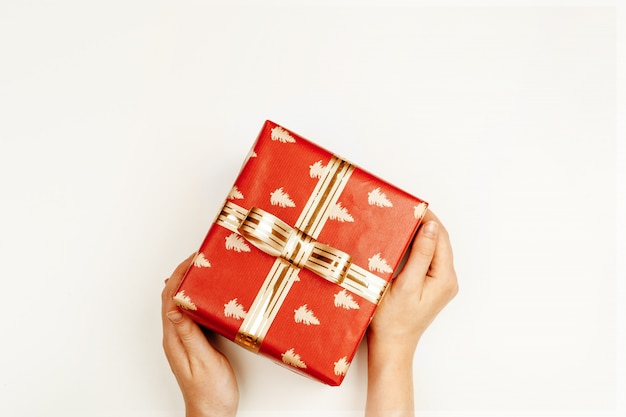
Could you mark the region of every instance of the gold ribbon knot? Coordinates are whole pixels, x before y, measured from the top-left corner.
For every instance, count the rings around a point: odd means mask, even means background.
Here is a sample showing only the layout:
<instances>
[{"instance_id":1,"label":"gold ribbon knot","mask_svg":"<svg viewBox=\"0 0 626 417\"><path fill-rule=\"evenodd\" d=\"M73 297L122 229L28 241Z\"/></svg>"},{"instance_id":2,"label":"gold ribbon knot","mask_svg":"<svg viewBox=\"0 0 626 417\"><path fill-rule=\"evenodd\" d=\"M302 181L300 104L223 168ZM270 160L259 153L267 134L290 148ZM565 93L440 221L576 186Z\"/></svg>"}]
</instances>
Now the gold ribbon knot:
<instances>
[{"instance_id":1,"label":"gold ribbon knot","mask_svg":"<svg viewBox=\"0 0 626 417\"><path fill-rule=\"evenodd\" d=\"M238 228L239 233L257 248L270 255L281 258L298 268L305 268L335 284L342 284L352 264L351 256L344 252L319 242L296 227L291 227L277 217L257 207L252 207Z\"/></svg>"}]
</instances>

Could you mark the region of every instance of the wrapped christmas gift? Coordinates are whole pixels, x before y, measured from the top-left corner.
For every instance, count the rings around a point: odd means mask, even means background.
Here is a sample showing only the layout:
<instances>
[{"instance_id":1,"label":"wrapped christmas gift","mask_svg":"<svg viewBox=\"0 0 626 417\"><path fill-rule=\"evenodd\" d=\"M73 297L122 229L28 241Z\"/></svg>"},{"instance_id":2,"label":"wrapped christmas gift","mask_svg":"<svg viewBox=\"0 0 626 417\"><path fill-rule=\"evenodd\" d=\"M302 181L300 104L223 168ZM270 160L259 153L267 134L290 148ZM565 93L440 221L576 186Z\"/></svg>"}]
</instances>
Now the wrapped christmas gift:
<instances>
[{"instance_id":1,"label":"wrapped christmas gift","mask_svg":"<svg viewBox=\"0 0 626 417\"><path fill-rule=\"evenodd\" d=\"M339 385L345 376L359 344L392 278L397 271L427 208L426 202L405 192L279 125L267 120L249 153L233 186L174 297L175 302L198 323L251 351L268 357L290 369L331 385Z\"/></svg>"}]
</instances>

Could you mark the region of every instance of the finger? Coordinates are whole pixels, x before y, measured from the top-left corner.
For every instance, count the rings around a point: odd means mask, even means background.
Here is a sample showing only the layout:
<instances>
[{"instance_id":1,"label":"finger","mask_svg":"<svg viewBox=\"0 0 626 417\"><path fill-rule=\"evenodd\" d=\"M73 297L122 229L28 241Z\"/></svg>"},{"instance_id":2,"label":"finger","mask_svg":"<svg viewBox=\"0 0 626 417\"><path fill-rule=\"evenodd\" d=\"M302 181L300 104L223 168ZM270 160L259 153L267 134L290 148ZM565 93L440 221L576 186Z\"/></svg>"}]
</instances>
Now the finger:
<instances>
[{"instance_id":1,"label":"finger","mask_svg":"<svg viewBox=\"0 0 626 417\"><path fill-rule=\"evenodd\" d=\"M162 292L162 297L163 313L172 309L173 303L172 298L175 292L178 288L183 278L191 263L196 255L196 253L194 253L178 265L170 277L166 280L166 284Z\"/></svg>"},{"instance_id":2,"label":"finger","mask_svg":"<svg viewBox=\"0 0 626 417\"><path fill-rule=\"evenodd\" d=\"M197 362L208 359L215 356L217 352L207 340L200 327L190 318L181 312L177 308L167 312L166 317L173 327L178 339L182 345L190 362Z\"/></svg>"},{"instance_id":3,"label":"finger","mask_svg":"<svg viewBox=\"0 0 626 417\"><path fill-rule=\"evenodd\" d=\"M440 233L437 242L436 250L431 263L429 274L432 277L441 277L446 276L450 269L453 269L453 252L448 232L444 233Z\"/></svg>"},{"instance_id":4,"label":"finger","mask_svg":"<svg viewBox=\"0 0 626 417\"><path fill-rule=\"evenodd\" d=\"M173 323L169 320L165 314L163 316L163 334L162 343L163 349L171 368L175 375L183 374L187 375L190 373L188 356L175 328Z\"/></svg>"},{"instance_id":5,"label":"finger","mask_svg":"<svg viewBox=\"0 0 626 417\"><path fill-rule=\"evenodd\" d=\"M403 271L397 278L393 286L401 290L414 289L420 289L427 273L434 255L438 239L439 225L436 221L432 220L423 224L419 229L410 252L409 257Z\"/></svg>"},{"instance_id":6,"label":"finger","mask_svg":"<svg viewBox=\"0 0 626 417\"><path fill-rule=\"evenodd\" d=\"M428 209L425 214L422 221L423 223L424 224L430 221L435 221L438 223L439 227L439 236L443 235L448 236L448 233L446 229L440 219L435 214L432 210Z\"/></svg>"},{"instance_id":7,"label":"finger","mask_svg":"<svg viewBox=\"0 0 626 417\"><path fill-rule=\"evenodd\" d=\"M433 288L437 288L438 292L445 295L448 301L455 297L459 290L458 281L454 266L452 248L448 236L440 236L427 278L425 285Z\"/></svg>"},{"instance_id":8,"label":"finger","mask_svg":"<svg viewBox=\"0 0 626 417\"><path fill-rule=\"evenodd\" d=\"M443 275L442 273L449 269L451 264L453 263L453 256L449 233L435 214L429 209L425 214L423 219L424 223L432 221L436 221L439 226L437 245L430 267L428 275L433 276L439 276Z\"/></svg>"}]
</instances>

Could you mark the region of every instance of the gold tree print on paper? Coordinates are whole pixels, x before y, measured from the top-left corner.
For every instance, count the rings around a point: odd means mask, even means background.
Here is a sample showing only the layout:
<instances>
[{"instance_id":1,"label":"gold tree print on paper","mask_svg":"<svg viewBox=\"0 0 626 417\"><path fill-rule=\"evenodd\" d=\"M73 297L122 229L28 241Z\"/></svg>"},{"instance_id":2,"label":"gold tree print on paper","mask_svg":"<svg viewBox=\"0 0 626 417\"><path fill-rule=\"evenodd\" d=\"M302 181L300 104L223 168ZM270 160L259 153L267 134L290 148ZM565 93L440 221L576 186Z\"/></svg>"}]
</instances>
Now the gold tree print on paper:
<instances>
[{"instance_id":1,"label":"gold tree print on paper","mask_svg":"<svg viewBox=\"0 0 626 417\"><path fill-rule=\"evenodd\" d=\"M184 290L183 290L181 291L180 291L173 297L174 303L184 309L196 311L197 309L196 305L192 302L189 296L185 295Z\"/></svg>"},{"instance_id":2,"label":"gold tree print on paper","mask_svg":"<svg viewBox=\"0 0 626 417\"><path fill-rule=\"evenodd\" d=\"M271 139L274 141L278 141L282 143L295 143L296 141L294 137L290 135L288 131L278 125L271 130Z\"/></svg>"},{"instance_id":3,"label":"gold tree print on paper","mask_svg":"<svg viewBox=\"0 0 626 417\"><path fill-rule=\"evenodd\" d=\"M237 298L231 300L226 304L224 304L224 317L231 317L240 320L244 319L246 317L247 313L241 304L239 304Z\"/></svg>"},{"instance_id":4,"label":"gold tree print on paper","mask_svg":"<svg viewBox=\"0 0 626 417\"><path fill-rule=\"evenodd\" d=\"M250 246L246 243L244 239L236 233L232 233L227 237L225 239L225 248L228 250L232 250L236 252L250 252Z\"/></svg>"},{"instance_id":5,"label":"gold tree print on paper","mask_svg":"<svg viewBox=\"0 0 626 417\"><path fill-rule=\"evenodd\" d=\"M244 197L236 185L235 185L228 194L227 199L243 199Z\"/></svg>"},{"instance_id":6,"label":"gold tree print on paper","mask_svg":"<svg viewBox=\"0 0 626 417\"><path fill-rule=\"evenodd\" d=\"M330 206L329 213L329 220L336 220L340 222L354 222L354 219L347 209L342 206L340 202L338 202Z\"/></svg>"},{"instance_id":7,"label":"gold tree print on paper","mask_svg":"<svg viewBox=\"0 0 626 417\"><path fill-rule=\"evenodd\" d=\"M327 168L328 167L322 164L322 160L320 160L309 166L310 169L309 174L311 178L319 178L323 175Z\"/></svg>"},{"instance_id":8,"label":"gold tree print on paper","mask_svg":"<svg viewBox=\"0 0 626 417\"><path fill-rule=\"evenodd\" d=\"M281 207L295 207L295 204L293 200L291 200L290 196L284 191L282 187L270 193L270 203L273 205L277 205Z\"/></svg>"},{"instance_id":9,"label":"gold tree print on paper","mask_svg":"<svg viewBox=\"0 0 626 417\"><path fill-rule=\"evenodd\" d=\"M414 207L414 216L417 220L418 219L422 218L425 213L427 209L427 204L423 202Z\"/></svg>"},{"instance_id":10,"label":"gold tree print on paper","mask_svg":"<svg viewBox=\"0 0 626 417\"><path fill-rule=\"evenodd\" d=\"M294 310L294 321L297 323L302 323L308 325L319 325L320 323L318 319L314 314L313 311L309 310L306 304L299 307L298 309Z\"/></svg>"},{"instance_id":11,"label":"gold tree print on paper","mask_svg":"<svg viewBox=\"0 0 626 417\"><path fill-rule=\"evenodd\" d=\"M347 362L347 357L345 356L341 358L336 362L334 362L334 374L340 376L338 375L342 375L345 376L347 372L350 365L350 364L351 363Z\"/></svg>"},{"instance_id":12,"label":"gold tree print on paper","mask_svg":"<svg viewBox=\"0 0 626 417\"><path fill-rule=\"evenodd\" d=\"M368 203L371 205L375 205L379 207L392 207L393 205L391 201L387 197L385 193L381 191L380 187L378 187L368 193Z\"/></svg>"},{"instance_id":13,"label":"gold tree print on paper","mask_svg":"<svg viewBox=\"0 0 626 417\"><path fill-rule=\"evenodd\" d=\"M347 293L345 289L343 289L334 295L334 303L335 307L340 307L348 310L353 309L359 309L360 307L358 303L354 299L351 294Z\"/></svg>"},{"instance_id":14,"label":"gold tree print on paper","mask_svg":"<svg viewBox=\"0 0 626 417\"><path fill-rule=\"evenodd\" d=\"M308 367L301 358L299 354L295 353L294 349L292 348L281 354L282 360L285 364L304 369Z\"/></svg>"},{"instance_id":15,"label":"gold tree print on paper","mask_svg":"<svg viewBox=\"0 0 626 417\"><path fill-rule=\"evenodd\" d=\"M195 257L193 261L193 265L198 268L207 267L207 268L212 266L211 265L202 252L199 252Z\"/></svg>"},{"instance_id":16,"label":"gold tree print on paper","mask_svg":"<svg viewBox=\"0 0 626 417\"><path fill-rule=\"evenodd\" d=\"M382 258L380 253L375 254L375 255L368 259L368 269L371 271L375 271L385 273L389 273L394 271L388 264L386 260Z\"/></svg>"}]
</instances>

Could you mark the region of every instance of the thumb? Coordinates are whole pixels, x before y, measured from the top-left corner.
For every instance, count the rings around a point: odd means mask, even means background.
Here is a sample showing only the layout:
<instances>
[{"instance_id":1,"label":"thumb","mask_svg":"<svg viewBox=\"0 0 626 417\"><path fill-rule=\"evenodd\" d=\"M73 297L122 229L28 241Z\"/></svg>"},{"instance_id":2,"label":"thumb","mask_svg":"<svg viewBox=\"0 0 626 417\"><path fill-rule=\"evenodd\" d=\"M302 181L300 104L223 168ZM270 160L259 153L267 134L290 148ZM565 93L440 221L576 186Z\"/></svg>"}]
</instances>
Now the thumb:
<instances>
[{"instance_id":1,"label":"thumb","mask_svg":"<svg viewBox=\"0 0 626 417\"><path fill-rule=\"evenodd\" d=\"M195 356L199 357L208 353L215 353L215 349L210 344L200 328L192 319L185 315L177 309L168 312L166 315L168 319L172 324L178 337L190 356Z\"/></svg>"},{"instance_id":2,"label":"thumb","mask_svg":"<svg viewBox=\"0 0 626 417\"><path fill-rule=\"evenodd\" d=\"M400 290L421 289L426 275L432 262L437 244L437 240L439 232L439 224L435 221L429 221L420 227L414 241L407 261L403 271L397 277L393 285Z\"/></svg>"}]
</instances>

